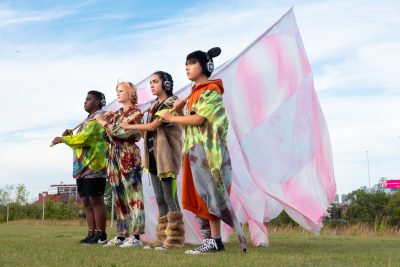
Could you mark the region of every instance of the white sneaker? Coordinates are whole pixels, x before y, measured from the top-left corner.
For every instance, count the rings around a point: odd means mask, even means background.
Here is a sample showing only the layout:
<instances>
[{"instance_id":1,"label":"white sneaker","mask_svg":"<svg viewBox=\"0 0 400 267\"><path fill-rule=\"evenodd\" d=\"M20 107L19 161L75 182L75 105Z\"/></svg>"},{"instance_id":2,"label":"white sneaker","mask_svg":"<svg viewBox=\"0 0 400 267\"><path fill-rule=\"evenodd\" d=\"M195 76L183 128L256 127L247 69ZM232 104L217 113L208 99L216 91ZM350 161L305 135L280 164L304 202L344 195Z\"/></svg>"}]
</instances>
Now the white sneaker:
<instances>
[{"instance_id":1,"label":"white sneaker","mask_svg":"<svg viewBox=\"0 0 400 267\"><path fill-rule=\"evenodd\" d=\"M118 240L118 236L116 236L110 240L104 245L102 246L105 247L119 246L121 245L125 242L119 239Z\"/></svg>"},{"instance_id":2,"label":"white sneaker","mask_svg":"<svg viewBox=\"0 0 400 267\"><path fill-rule=\"evenodd\" d=\"M145 250L150 250L153 248L151 246L147 245L142 248Z\"/></svg>"},{"instance_id":3,"label":"white sneaker","mask_svg":"<svg viewBox=\"0 0 400 267\"><path fill-rule=\"evenodd\" d=\"M143 246L142 241L137 239L133 236L130 236L130 237L126 239L124 243L120 246L121 248L138 247L139 247Z\"/></svg>"},{"instance_id":4,"label":"white sneaker","mask_svg":"<svg viewBox=\"0 0 400 267\"><path fill-rule=\"evenodd\" d=\"M164 247L155 247L155 250L160 251L167 251L168 249Z\"/></svg>"}]
</instances>

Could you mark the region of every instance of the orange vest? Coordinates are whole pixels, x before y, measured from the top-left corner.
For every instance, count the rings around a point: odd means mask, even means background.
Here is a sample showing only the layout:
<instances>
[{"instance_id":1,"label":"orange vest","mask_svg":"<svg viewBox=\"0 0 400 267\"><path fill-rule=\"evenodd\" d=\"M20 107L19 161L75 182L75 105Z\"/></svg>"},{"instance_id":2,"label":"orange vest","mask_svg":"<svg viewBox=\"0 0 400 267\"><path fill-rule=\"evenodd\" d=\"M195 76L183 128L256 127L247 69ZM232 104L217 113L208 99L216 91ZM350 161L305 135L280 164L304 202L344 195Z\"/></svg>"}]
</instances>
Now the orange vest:
<instances>
[{"instance_id":1,"label":"orange vest","mask_svg":"<svg viewBox=\"0 0 400 267\"><path fill-rule=\"evenodd\" d=\"M182 168L182 206L183 208L192 212L202 218L208 220L218 220L219 218L209 213L206 203L203 200L198 194L195 187L191 170L189 158L188 154L183 155ZM210 80L210 81L196 85L192 90L192 92L188 100L187 109L188 113L189 113L193 105L197 102L201 95L203 93L207 90L215 91L221 94L223 93L223 89L221 80ZM228 192L231 191L229 187Z\"/></svg>"}]
</instances>

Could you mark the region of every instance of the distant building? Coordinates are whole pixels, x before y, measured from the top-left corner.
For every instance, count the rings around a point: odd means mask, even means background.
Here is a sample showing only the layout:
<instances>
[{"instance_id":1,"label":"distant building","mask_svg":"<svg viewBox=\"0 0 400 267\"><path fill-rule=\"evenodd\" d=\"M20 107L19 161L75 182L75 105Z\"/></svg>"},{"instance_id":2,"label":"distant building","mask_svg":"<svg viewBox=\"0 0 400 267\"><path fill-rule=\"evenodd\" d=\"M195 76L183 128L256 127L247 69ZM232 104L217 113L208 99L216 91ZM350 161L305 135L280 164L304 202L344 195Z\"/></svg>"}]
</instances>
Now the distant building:
<instances>
[{"instance_id":1,"label":"distant building","mask_svg":"<svg viewBox=\"0 0 400 267\"><path fill-rule=\"evenodd\" d=\"M50 200L54 200L56 202L69 203L67 202L73 201L76 203L81 203L81 201L78 194L77 193L77 188L76 184L63 184L63 182L59 183L61 184L56 184L50 185L49 191L41 193L39 193L38 202L42 203L43 199L46 201Z\"/></svg>"},{"instance_id":2,"label":"distant building","mask_svg":"<svg viewBox=\"0 0 400 267\"><path fill-rule=\"evenodd\" d=\"M399 191L400 185L400 180L390 179L385 178L387 177L382 177L378 182L377 187L382 190L386 193L389 194L393 194L397 192L398 189Z\"/></svg>"},{"instance_id":3,"label":"distant building","mask_svg":"<svg viewBox=\"0 0 400 267\"><path fill-rule=\"evenodd\" d=\"M371 193L379 191L385 192L387 194L391 195L397 192L400 188L400 180L390 179L385 178L387 177L382 177L378 182L378 183L369 188L366 186L360 186L358 190L362 190L367 193ZM330 206L332 214L330 214L326 217L332 219L342 219L346 211L351 203L348 198L348 194L336 194L334 200Z\"/></svg>"},{"instance_id":4,"label":"distant building","mask_svg":"<svg viewBox=\"0 0 400 267\"><path fill-rule=\"evenodd\" d=\"M336 194L334 199L333 202L334 203L340 203L340 198L339 194Z\"/></svg>"},{"instance_id":5,"label":"distant building","mask_svg":"<svg viewBox=\"0 0 400 267\"><path fill-rule=\"evenodd\" d=\"M378 183L374 185L370 188L368 188L365 186L360 187L360 189L365 191L366 192L371 192L382 191L386 193L387 194L391 195L395 193L399 190L400 186L400 180L390 179L385 178L387 177L381 177L378 182Z\"/></svg>"},{"instance_id":6,"label":"distant building","mask_svg":"<svg viewBox=\"0 0 400 267\"><path fill-rule=\"evenodd\" d=\"M336 194L334 199L332 203L339 204L344 204L348 203L348 201L347 194L341 194L343 195Z\"/></svg>"}]
</instances>

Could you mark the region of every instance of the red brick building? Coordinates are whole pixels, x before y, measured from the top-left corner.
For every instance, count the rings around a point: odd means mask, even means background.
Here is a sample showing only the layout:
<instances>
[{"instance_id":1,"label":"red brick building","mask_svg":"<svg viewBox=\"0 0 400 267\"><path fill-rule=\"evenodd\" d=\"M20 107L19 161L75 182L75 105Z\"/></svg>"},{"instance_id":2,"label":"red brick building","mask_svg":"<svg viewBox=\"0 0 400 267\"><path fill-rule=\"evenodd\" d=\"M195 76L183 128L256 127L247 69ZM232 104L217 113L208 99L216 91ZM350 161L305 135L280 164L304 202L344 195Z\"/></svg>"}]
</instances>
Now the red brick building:
<instances>
[{"instance_id":1,"label":"red brick building","mask_svg":"<svg viewBox=\"0 0 400 267\"><path fill-rule=\"evenodd\" d=\"M45 199L45 201L52 200L59 203L60 202L65 203L65 204L71 201L79 204L82 202L81 201L78 194L77 193L77 188L76 184L63 184L63 182L59 183L61 184L56 184L50 185L49 191L47 192L39 193L38 200L39 203L42 203L43 199Z\"/></svg>"}]
</instances>

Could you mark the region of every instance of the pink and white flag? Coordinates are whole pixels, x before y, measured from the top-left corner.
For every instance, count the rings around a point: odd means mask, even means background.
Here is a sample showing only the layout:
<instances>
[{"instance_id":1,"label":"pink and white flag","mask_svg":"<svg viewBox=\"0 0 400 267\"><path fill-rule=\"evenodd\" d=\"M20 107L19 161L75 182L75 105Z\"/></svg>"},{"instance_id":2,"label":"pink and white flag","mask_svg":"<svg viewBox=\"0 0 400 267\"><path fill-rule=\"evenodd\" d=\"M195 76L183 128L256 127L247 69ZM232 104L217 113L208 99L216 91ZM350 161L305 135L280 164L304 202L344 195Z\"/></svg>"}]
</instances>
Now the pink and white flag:
<instances>
[{"instance_id":1,"label":"pink and white flag","mask_svg":"<svg viewBox=\"0 0 400 267\"><path fill-rule=\"evenodd\" d=\"M234 176L231 193L231 200L239 219L243 223L248 223L253 244L259 246L268 245L268 235L264 223L278 216L283 209L303 228L317 234L322 226L322 222L329 204L333 201L336 191L330 141L326 123L315 92L312 73L292 9L241 53L215 71L213 77L223 80L225 91L223 97L230 124L228 135L228 147L230 151ZM157 210L152 189L144 180L146 203L146 232L149 238L155 237L155 227ZM197 243L200 239L197 222L189 212L185 212L185 219L188 242ZM184 97L189 93L190 84L177 92L177 96ZM149 95L143 95L143 99L139 99L143 108L149 106ZM230 231L229 227L224 225L226 241ZM147 78L143 82L149 92ZM143 84L138 84L139 89Z\"/></svg>"},{"instance_id":2,"label":"pink and white flag","mask_svg":"<svg viewBox=\"0 0 400 267\"><path fill-rule=\"evenodd\" d=\"M267 235L263 222L273 219L283 210L306 230L316 233L321 229L323 219L329 204L333 201L336 191L330 140L324 117L315 92L312 73L295 19L293 11L291 10L238 56L214 76L223 80L225 88L224 101L230 121L230 127L228 144L230 151L234 173L232 200L243 222L249 222L252 241L256 245L268 245Z\"/></svg>"}]
</instances>

